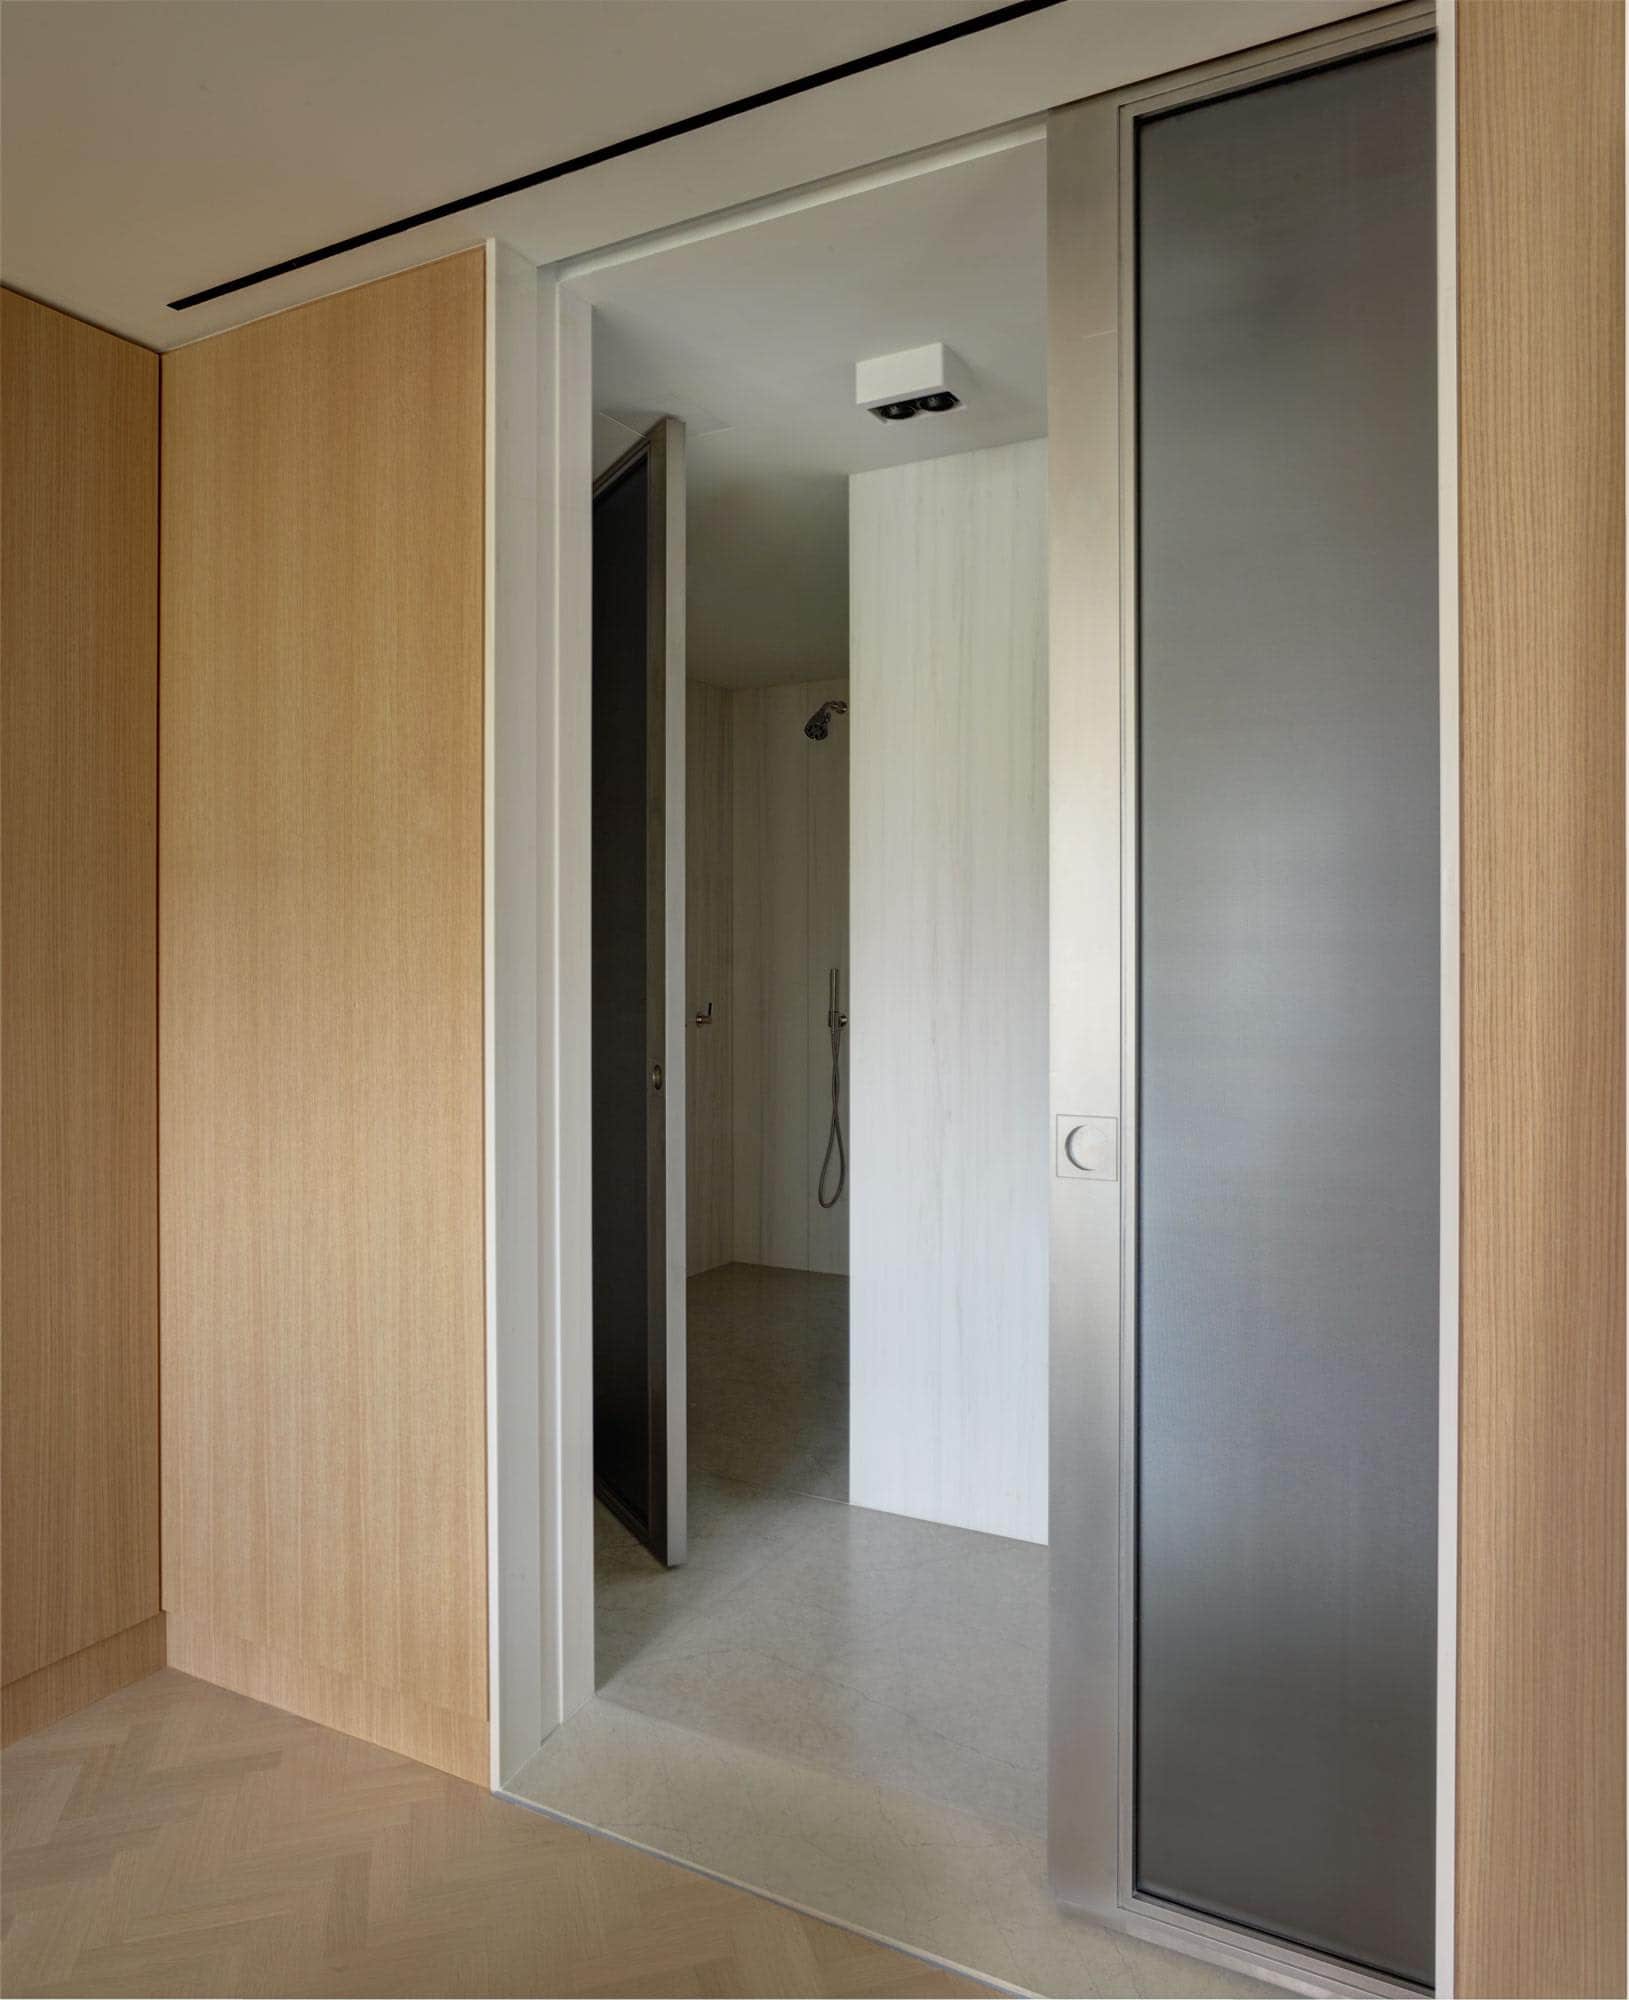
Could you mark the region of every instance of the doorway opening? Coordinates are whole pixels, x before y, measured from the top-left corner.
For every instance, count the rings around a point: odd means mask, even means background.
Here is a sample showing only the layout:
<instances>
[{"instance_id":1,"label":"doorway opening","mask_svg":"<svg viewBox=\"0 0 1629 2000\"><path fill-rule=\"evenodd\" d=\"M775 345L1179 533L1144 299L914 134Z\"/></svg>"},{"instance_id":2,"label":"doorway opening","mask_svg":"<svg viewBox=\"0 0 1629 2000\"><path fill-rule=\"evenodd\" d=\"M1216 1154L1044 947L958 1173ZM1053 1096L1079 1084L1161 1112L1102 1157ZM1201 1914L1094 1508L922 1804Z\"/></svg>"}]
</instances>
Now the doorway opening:
<instances>
[{"instance_id":1,"label":"doorway opening","mask_svg":"<svg viewBox=\"0 0 1629 2000\"><path fill-rule=\"evenodd\" d=\"M1054 1909L1046 1877L1047 1389L1045 147L1033 129L950 164L607 265L568 281L593 308L596 760L595 1264L615 1263L596 1324L595 1694L544 1747L517 1787L543 1804L956 1961L1030 1976L1002 1939L1018 1909L1078 1950L1102 1945ZM683 493L665 515L627 479L656 447L684 463ZM661 647L657 542L686 551L664 609L684 633L683 668ZM659 849L682 862L682 896L658 916ZM675 1047L651 965L659 953L682 1004ZM677 1161L683 1185L654 1232L639 1206L671 1186ZM629 1464L650 1496L668 1480L668 1512L627 1502ZM641 699L613 710L600 679L620 673ZM621 946L622 1014L598 988ZM647 1341L659 1291L670 1337ZM911 1863L925 1844L947 1859L932 1872Z\"/></svg>"},{"instance_id":2,"label":"doorway opening","mask_svg":"<svg viewBox=\"0 0 1629 2000\"><path fill-rule=\"evenodd\" d=\"M1040 1990L1229 1990L1240 1971L1349 1991L1419 1991L1432 1950L1433 1549L1454 1489L1431 1452L1430 1367L1452 1362L1452 1320L1433 1293L1433 1066L1454 1025L1437 983L1458 913L1437 872L1451 789L1434 718L1452 708L1432 589L1442 371L1433 336L1429 19L1405 10L1058 111L1050 120L1050 305L1037 133L594 258L565 272L556 297L581 399L559 407L587 501L590 345L604 467L662 431L690 471L644 551L643 673L664 676L635 755L664 865L633 929L667 968L636 1048L647 1211L637 1232L668 1330L632 1388L669 1510L602 1514L595 1566L584 1480L562 1479L560 1563L563 1723L509 1787L540 1804L934 1955ZM846 1311L818 1336L813 1257L835 1082L847 1173ZM847 747L846 951L809 912L833 874L810 811ZM802 1181L763 1170L764 1085L794 1079ZM801 1262L766 1252L765 1194L801 1196ZM834 1472L819 1404L846 1407L846 1498L809 1488ZM879 419L861 386L933 352L937 387L895 382ZM1281 1756L1288 1774L1239 1850L1240 1803ZM574 605L557 699L577 701L588 624ZM1407 1198L1395 1164L1354 1147L1363 1133L1410 1133ZM1215 1960L1222 1972L1139 1959L1147 1940ZM1197 1112L1239 1090L1258 1053L1263 1079L1226 1118ZM790 967L783 1009L764 998L770 947ZM1339 1802L1378 1783L1385 1809L1353 1821ZM1369 1257L1408 1302L1347 1279ZM1292 1548L1296 1602L1263 1615ZM1382 1606L1407 1649L1368 1643ZM1026 351L1038 394L1018 429Z\"/></svg>"}]
</instances>

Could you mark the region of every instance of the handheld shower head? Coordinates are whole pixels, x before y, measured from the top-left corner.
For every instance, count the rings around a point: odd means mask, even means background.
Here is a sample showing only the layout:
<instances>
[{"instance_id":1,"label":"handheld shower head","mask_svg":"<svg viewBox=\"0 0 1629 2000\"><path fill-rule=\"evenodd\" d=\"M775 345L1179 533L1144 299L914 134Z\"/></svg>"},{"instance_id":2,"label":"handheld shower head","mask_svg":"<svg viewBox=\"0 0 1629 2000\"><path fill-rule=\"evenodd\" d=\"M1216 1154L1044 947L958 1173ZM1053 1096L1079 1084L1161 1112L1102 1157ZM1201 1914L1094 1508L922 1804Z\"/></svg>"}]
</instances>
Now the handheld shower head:
<instances>
[{"instance_id":1,"label":"handheld shower head","mask_svg":"<svg viewBox=\"0 0 1629 2000\"><path fill-rule=\"evenodd\" d=\"M823 741L829 736L830 718L833 714L845 714L849 711L846 701L834 699L824 702L804 725L804 733L811 741Z\"/></svg>"}]
</instances>

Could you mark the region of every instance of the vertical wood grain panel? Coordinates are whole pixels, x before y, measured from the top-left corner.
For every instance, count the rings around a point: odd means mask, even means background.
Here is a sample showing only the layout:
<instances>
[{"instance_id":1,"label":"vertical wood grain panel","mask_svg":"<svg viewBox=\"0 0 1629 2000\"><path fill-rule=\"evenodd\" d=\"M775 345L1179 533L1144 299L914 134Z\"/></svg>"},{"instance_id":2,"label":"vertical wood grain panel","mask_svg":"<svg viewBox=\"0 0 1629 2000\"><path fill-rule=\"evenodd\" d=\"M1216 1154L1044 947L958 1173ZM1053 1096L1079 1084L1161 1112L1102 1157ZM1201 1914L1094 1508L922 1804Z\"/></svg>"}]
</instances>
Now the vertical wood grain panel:
<instances>
[{"instance_id":1,"label":"vertical wood grain panel","mask_svg":"<svg viewBox=\"0 0 1629 2000\"><path fill-rule=\"evenodd\" d=\"M1456 1988L1463 1995L1621 1994L1624 1990L1623 8L1615 0L1464 0L1457 13L1463 940L1461 1488L1458 1665Z\"/></svg>"},{"instance_id":2,"label":"vertical wood grain panel","mask_svg":"<svg viewBox=\"0 0 1629 2000\"><path fill-rule=\"evenodd\" d=\"M0 1689L0 1744L8 1745L161 1669L167 1662L166 1621L162 1611L81 1650L54 1661L35 1672L19 1676Z\"/></svg>"},{"instance_id":3,"label":"vertical wood grain panel","mask_svg":"<svg viewBox=\"0 0 1629 2000\"><path fill-rule=\"evenodd\" d=\"M852 691L853 1203L851 1213L851 1498L853 1503L1037 1541L1047 1538L1048 1286L1047 658L1046 444L1036 441L854 476L850 482Z\"/></svg>"},{"instance_id":4,"label":"vertical wood grain panel","mask_svg":"<svg viewBox=\"0 0 1629 2000\"><path fill-rule=\"evenodd\" d=\"M161 892L161 1111L165 1604L195 1660L256 1661L256 1692L344 1727L379 1708L483 1721L487 1707L482 1089L484 256L476 250L279 315L164 357ZM485 1755L470 1769L440 1724L420 1754L483 1780Z\"/></svg>"},{"instance_id":5,"label":"vertical wood grain panel","mask_svg":"<svg viewBox=\"0 0 1629 2000\"><path fill-rule=\"evenodd\" d=\"M157 356L8 291L3 296L3 832L3 1032L3 1205L0 1214L4 1339L4 1682L35 1676L28 1690L8 1688L7 1727L33 1727L146 1669L151 1649L116 1643L159 1613L156 1080Z\"/></svg>"},{"instance_id":6,"label":"vertical wood grain panel","mask_svg":"<svg viewBox=\"0 0 1629 2000\"><path fill-rule=\"evenodd\" d=\"M731 1136L731 1057L733 1018L730 939L731 921L732 809L728 692L705 683L690 682L687 708L686 934L689 1058L686 1072L688 1179L688 1269L693 1275L729 1260L731 1253L732 1167ZM711 1003L712 1013L704 1027L694 1021Z\"/></svg>"}]
</instances>

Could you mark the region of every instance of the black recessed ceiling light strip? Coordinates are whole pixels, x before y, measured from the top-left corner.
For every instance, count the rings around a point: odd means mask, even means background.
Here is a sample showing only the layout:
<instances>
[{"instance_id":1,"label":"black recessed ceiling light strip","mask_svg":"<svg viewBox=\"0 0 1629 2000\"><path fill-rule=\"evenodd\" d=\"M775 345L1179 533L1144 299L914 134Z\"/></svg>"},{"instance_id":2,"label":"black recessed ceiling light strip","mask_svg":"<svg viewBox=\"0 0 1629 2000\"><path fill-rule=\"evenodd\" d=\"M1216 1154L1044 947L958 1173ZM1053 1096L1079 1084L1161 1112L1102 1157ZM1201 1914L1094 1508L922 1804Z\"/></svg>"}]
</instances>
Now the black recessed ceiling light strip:
<instances>
[{"instance_id":1,"label":"black recessed ceiling light strip","mask_svg":"<svg viewBox=\"0 0 1629 2000\"><path fill-rule=\"evenodd\" d=\"M170 310L184 311L427 224L547 183L867 71L941 46L1061 4L1064 0L1015 0L997 9L687 117L359 233L170 302Z\"/></svg>"}]
</instances>

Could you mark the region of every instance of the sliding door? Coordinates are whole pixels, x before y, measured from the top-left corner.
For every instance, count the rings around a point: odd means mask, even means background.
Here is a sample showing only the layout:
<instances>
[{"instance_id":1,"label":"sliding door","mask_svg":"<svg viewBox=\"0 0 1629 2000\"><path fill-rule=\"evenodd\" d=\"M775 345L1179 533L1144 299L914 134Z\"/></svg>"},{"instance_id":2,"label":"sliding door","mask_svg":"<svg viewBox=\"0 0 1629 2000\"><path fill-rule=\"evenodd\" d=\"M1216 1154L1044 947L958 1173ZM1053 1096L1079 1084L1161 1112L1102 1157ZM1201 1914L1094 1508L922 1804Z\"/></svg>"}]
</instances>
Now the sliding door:
<instances>
[{"instance_id":1,"label":"sliding door","mask_svg":"<svg viewBox=\"0 0 1629 2000\"><path fill-rule=\"evenodd\" d=\"M1118 892L1084 899L1065 861L1063 971L1070 942L1121 966L1117 1004L1094 1023L1118 1056L1112 1091L1059 1074L1058 1110L1122 1141L1057 1151L1061 1423L1080 1419L1081 1341L1093 1345L1121 1416L1110 1453L1119 1544L1096 1584L1120 1596L1112 1776L1122 1815L1109 1861L1113 1906L1219 1939L1255 1933L1267 1955L1340 1960L1356 1977L1429 1986L1434 1968L1440 957L1434 45L1419 38L1387 46L1317 45L1297 63L1224 74L1120 108L1096 158L1111 181L1118 316L1105 335L1119 362L1107 395L1120 543L1098 581L1122 671L1088 718L1066 697L1061 721L1113 735L1118 815L1054 823L1054 850L1105 832L1120 854ZM1058 1786L1077 1784L1083 1739L1079 1604L1060 1617ZM1069 1897L1080 1852L1077 1799L1059 1808L1060 1885ZM1065 1470L1053 1510L1060 1545L1084 1501L1078 1475ZM1059 1034L1066 1067L1081 1030Z\"/></svg>"},{"instance_id":2,"label":"sliding door","mask_svg":"<svg viewBox=\"0 0 1629 2000\"><path fill-rule=\"evenodd\" d=\"M1139 1890L1425 1983L1433 1967L1437 1304L1438 910L1432 47L1418 44L1142 122L1137 132L1138 433L1137 1428L1135 1880Z\"/></svg>"}]
</instances>

